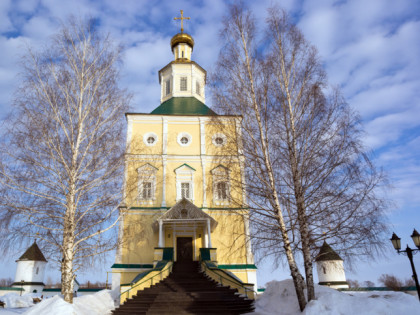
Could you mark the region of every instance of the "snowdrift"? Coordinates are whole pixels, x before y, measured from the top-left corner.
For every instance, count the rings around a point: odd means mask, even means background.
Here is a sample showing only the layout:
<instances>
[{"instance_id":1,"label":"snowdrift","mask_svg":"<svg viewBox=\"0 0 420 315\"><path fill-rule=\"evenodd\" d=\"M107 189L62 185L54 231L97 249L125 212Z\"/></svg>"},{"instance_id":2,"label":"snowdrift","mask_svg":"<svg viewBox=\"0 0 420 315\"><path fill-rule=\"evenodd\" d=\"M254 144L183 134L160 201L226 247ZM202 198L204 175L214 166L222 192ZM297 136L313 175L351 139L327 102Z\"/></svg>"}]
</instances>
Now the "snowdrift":
<instances>
[{"instance_id":1,"label":"snowdrift","mask_svg":"<svg viewBox=\"0 0 420 315\"><path fill-rule=\"evenodd\" d=\"M20 296L19 294L15 293L9 293L2 296L0 296L0 301L4 302L5 304L5 308L22 308L29 307L33 305L33 297L35 297L35 295L31 294L27 294Z\"/></svg>"},{"instance_id":2,"label":"snowdrift","mask_svg":"<svg viewBox=\"0 0 420 315\"><path fill-rule=\"evenodd\" d=\"M66 303L60 296L56 296L44 300L38 304L32 307L26 312L22 314L29 315L41 315L45 314L54 315L102 315L109 314L115 308L111 290L103 290L93 294L74 298L73 304Z\"/></svg>"},{"instance_id":3,"label":"snowdrift","mask_svg":"<svg viewBox=\"0 0 420 315\"><path fill-rule=\"evenodd\" d=\"M383 315L420 314L420 303L416 297L400 292L387 291L383 292L374 291L372 292L343 292L317 285L315 289L316 293L316 300L310 302L302 313L300 312L292 279L281 281L272 281L268 283L265 292L256 300L256 311L252 314L265 315L273 314L282 315L293 315L297 314L314 315L355 315L370 315L377 314Z\"/></svg>"}]
</instances>

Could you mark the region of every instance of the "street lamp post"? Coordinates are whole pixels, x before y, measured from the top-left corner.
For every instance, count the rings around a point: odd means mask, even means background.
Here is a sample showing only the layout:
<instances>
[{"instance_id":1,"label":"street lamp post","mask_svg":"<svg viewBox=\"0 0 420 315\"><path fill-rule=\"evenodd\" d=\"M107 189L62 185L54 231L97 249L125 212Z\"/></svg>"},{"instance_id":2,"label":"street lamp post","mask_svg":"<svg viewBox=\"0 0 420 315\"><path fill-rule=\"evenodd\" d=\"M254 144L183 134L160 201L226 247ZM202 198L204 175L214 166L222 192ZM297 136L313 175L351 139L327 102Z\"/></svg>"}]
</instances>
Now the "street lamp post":
<instances>
[{"instance_id":1,"label":"street lamp post","mask_svg":"<svg viewBox=\"0 0 420 315\"><path fill-rule=\"evenodd\" d=\"M401 250L401 240L394 232L390 240L397 251L399 255L401 253L406 254L406 255L409 259L411 266L413 274L413 279L414 279L418 295L419 301L420 299L420 287L413 260L413 254L416 254L419 250L420 252L420 235L415 228L411 236L415 245L418 249L412 249L407 245L406 249L405 250Z\"/></svg>"}]
</instances>

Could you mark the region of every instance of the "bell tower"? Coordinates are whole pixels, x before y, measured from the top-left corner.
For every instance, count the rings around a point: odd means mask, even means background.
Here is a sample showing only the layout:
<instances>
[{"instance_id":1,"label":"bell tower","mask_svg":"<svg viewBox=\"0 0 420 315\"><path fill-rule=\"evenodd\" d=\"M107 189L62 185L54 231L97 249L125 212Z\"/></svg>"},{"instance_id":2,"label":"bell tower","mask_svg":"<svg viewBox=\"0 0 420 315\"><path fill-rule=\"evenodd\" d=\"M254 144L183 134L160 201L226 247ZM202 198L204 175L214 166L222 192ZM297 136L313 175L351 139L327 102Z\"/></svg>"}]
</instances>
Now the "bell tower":
<instances>
[{"instance_id":1,"label":"bell tower","mask_svg":"<svg viewBox=\"0 0 420 315\"><path fill-rule=\"evenodd\" d=\"M199 100L200 102L205 103L205 95L206 71L199 65L191 59L194 46L194 40L191 35L183 32L183 24L181 25L181 32L172 37L170 44L172 52L174 55L174 60L159 71L159 80L161 87L161 103L162 103L174 97L193 97ZM181 18L174 18L176 19L180 19L182 23L184 19L190 19L184 17L181 9Z\"/></svg>"}]
</instances>

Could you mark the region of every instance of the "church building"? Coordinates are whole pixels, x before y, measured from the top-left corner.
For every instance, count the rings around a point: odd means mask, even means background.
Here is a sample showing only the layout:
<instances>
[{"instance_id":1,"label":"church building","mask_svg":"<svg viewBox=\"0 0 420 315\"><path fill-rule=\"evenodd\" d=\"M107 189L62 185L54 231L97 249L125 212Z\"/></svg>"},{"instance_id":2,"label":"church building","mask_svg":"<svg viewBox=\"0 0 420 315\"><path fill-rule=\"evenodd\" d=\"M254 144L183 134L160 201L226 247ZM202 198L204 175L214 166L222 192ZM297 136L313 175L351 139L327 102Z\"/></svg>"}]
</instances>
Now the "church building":
<instances>
[{"instance_id":1,"label":"church building","mask_svg":"<svg viewBox=\"0 0 420 315\"><path fill-rule=\"evenodd\" d=\"M247 219L246 196L242 184L245 180L240 143L241 139L240 116L217 114L206 105L206 71L192 59L194 44L193 37L184 32L181 24L181 32L172 37L170 44L174 59L158 72L161 89L160 104L150 113L127 113L127 143L125 181L125 199L120 209L122 215L119 231L120 244L113 269L113 286L123 289L157 268L162 261L208 260L216 268L235 279L256 289L256 269L249 239L249 223Z\"/></svg>"}]
</instances>

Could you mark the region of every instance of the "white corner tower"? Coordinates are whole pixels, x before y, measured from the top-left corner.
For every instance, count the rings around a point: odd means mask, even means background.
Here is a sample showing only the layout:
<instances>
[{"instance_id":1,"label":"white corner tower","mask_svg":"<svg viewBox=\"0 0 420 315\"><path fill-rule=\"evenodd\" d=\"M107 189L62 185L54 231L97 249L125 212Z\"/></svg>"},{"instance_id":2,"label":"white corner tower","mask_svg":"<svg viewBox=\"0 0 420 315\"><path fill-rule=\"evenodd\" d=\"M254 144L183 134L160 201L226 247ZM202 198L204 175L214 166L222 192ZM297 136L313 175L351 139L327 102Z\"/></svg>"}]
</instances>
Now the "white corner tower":
<instances>
[{"instance_id":1,"label":"white corner tower","mask_svg":"<svg viewBox=\"0 0 420 315\"><path fill-rule=\"evenodd\" d=\"M336 289L345 288L349 288L348 284L346 280L344 268L343 264L343 260L324 240L324 242L315 260L316 261L318 278L319 278L319 285L324 285Z\"/></svg>"},{"instance_id":2,"label":"white corner tower","mask_svg":"<svg viewBox=\"0 0 420 315\"><path fill-rule=\"evenodd\" d=\"M17 261L17 266L15 278L14 282L11 287L23 288L24 292L22 293L38 293L42 292L45 285L44 284L45 266L46 268L47 261L35 241Z\"/></svg>"}]
</instances>

